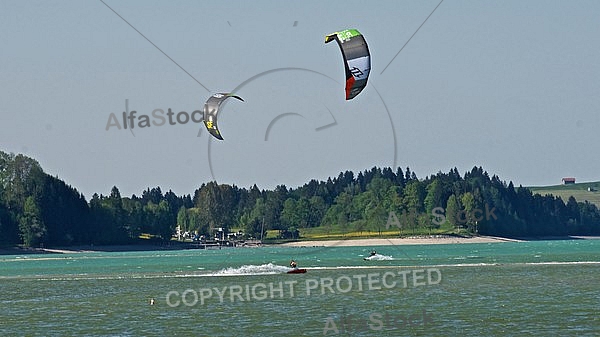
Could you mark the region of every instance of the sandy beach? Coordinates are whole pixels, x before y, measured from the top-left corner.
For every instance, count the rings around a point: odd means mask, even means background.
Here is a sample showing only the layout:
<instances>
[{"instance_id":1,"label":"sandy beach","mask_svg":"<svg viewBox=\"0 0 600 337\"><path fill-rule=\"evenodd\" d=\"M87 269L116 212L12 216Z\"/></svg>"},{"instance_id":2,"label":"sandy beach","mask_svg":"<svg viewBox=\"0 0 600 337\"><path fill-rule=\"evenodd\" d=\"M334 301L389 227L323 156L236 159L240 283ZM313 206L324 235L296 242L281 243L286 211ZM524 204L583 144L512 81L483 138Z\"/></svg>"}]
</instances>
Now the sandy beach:
<instances>
[{"instance_id":1,"label":"sandy beach","mask_svg":"<svg viewBox=\"0 0 600 337\"><path fill-rule=\"evenodd\" d=\"M392 238L386 239L381 238L361 239L330 240L324 241L301 241L281 244L282 246L299 247L313 247L352 246L373 246L396 245L410 245L433 244L457 244L480 243L511 242L520 242L525 240L511 239L498 237L484 236L470 237L438 236L433 236L429 237Z\"/></svg>"}]
</instances>

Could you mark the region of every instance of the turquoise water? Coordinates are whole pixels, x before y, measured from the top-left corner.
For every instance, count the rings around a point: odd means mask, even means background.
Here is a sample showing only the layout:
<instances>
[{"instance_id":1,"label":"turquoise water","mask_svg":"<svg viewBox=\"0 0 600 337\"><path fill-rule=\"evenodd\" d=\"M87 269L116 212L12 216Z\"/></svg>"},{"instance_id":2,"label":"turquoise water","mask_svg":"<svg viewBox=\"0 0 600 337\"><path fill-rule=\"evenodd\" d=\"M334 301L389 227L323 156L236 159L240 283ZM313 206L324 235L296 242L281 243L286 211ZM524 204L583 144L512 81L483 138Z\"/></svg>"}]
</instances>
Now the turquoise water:
<instances>
[{"instance_id":1,"label":"turquoise water","mask_svg":"<svg viewBox=\"0 0 600 337\"><path fill-rule=\"evenodd\" d=\"M600 335L600 240L572 240L568 241L548 241L375 247L382 258L369 261L363 259L373 247L319 247L307 248L273 247L197 250L59 254L0 256L0 332L2 336L359 336L596 336ZM286 266L292 258L309 271L305 274L288 275ZM155 305L148 304L151 298L155 299Z\"/></svg>"}]
</instances>

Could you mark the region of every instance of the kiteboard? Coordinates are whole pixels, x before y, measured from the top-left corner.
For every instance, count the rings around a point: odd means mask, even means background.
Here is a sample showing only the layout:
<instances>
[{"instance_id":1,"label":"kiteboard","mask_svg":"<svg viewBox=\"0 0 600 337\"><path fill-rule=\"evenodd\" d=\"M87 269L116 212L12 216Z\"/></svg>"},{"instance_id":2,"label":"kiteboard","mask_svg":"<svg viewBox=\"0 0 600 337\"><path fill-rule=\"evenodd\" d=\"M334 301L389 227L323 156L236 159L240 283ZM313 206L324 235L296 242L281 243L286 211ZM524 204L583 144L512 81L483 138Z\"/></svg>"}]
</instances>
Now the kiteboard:
<instances>
[{"instance_id":1,"label":"kiteboard","mask_svg":"<svg viewBox=\"0 0 600 337\"><path fill-rule=\"evenodd\" d=\"M308 271L305 269L293 268L295 269L292 269L288 271L287 270L287 274L298 274L305 273Z\"/></svg>"}]
</instances>

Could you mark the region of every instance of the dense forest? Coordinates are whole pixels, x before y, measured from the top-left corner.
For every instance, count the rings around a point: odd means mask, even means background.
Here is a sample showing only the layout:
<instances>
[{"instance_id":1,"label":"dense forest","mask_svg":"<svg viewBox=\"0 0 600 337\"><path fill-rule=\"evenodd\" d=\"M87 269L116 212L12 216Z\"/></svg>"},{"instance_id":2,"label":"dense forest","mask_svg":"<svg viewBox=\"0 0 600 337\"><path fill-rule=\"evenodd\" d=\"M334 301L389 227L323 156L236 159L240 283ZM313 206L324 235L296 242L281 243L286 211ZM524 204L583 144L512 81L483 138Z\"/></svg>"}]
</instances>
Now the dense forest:
<instances>
[{"instance_id":1,"label":"dense forest","mask_svg":"<svg viewBox=\"0 0 600 337\"><path fill-rule=\"evenodd\" d=\"M165 193L158 187L145 189L140 196L123 197L115 185L108 195L94 194L88 202L78 191L61 180L45 173L37 161L22 155L8 154L0 150L0 245L22 244L29 247L92 244L128 244L139 238L142 233L163 240L170 240L178 224L183 231L212 236L216 228L241 230L247 237L259 237L268 230L278 230L284 235L295 236L301 228L320 227L339 232L395 230L389 226L391 218L395 226L408 229L449 227L476 234L516 237L575 235L600 235L600 212L594 204L569 199L566 203L560 198L549 195L534 194L527 188L513 186L477 167L461 176L456 168L420 179L409 169L374 168L358 173L347 171L325 181L312 180L295 189L281 185L272 190L261 190L255 185L247 189L214 182L204 183L190 195L179 196L171 191Z\"/></svg>"}]
</instances>

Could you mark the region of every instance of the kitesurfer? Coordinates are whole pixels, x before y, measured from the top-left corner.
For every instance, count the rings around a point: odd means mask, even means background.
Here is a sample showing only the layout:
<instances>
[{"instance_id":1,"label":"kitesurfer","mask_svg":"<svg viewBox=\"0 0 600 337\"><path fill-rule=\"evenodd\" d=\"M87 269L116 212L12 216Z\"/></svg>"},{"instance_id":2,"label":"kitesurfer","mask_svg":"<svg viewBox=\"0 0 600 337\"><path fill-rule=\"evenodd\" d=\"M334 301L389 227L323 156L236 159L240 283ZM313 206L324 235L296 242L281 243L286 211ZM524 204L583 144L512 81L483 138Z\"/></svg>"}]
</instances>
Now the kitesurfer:
<instances>
[{"instance_id":1,"label":"kitesurfer","mask_svg":"<svg viewBox=\"0 0 600 337\"><path fill-rule=\"evenodd\" d=\"M290 262L290 267L295 269L299 268L297 267L297 263L296 261L292 259Z\"/></svg>"}]
</instances>

